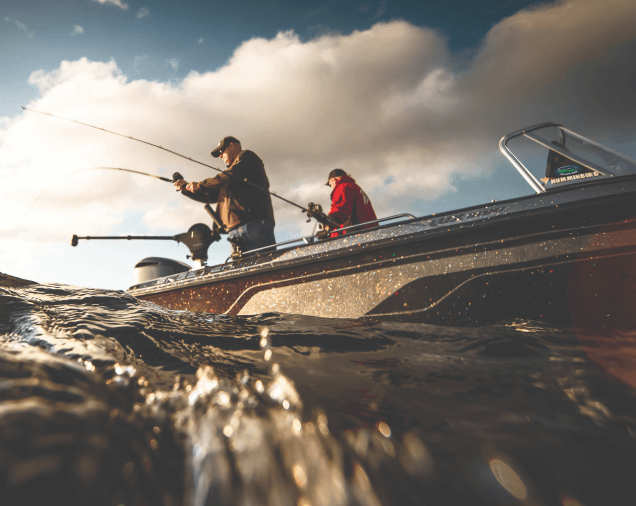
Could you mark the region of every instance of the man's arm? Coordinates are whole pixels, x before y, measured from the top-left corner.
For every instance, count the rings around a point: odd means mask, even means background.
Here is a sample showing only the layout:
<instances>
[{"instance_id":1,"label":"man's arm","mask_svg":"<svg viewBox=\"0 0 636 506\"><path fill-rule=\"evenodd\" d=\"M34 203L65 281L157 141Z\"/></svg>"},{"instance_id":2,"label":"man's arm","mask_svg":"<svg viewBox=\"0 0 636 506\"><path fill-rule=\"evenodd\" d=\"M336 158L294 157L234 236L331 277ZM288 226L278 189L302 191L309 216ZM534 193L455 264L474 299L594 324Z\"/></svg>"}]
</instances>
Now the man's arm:
<instances>
[{"instance_id":1,"label":"man's arm","mask_svg":"<svg viewBox=\"0 0 636 506\"><path fill-rule=\"evenodd\" d=\"M207 187L203 184L207 179L199 183L195 182L187 183L184 179L180 179L174 182L174 186L184 195L193 200L205 203L217 203L220 192L220 188Z\"/></svg>"},{"instance_id":2,"label":"man's arm","mask_svg":"<svg viewBox=\"0 0 636 506\"><path fill-rule=\"evenodd\" d=\"M331 209L329 213L329 217L342 224L348 221L351 217L356 195L355 190L350 186L346 184L336 186L333 197Z\"/></svg>"},{"instance_id":3,"label":"man's arm","mask_svg":"<svg viewBox=\"0 0 636 506\"><path fill-rule=\"evenodd\" d=\"M218 202L220 190L216 190L212 189L211 191L199 191L195 193L190 192L185 190L182 191L182 194L191 199L199 202L206 203L214 203Z\"/></svg>"},{"instance_id":4,"label":"man's arm","mask_svg":"<svg viewBox=\"0 0 636 506\"><path fill-rule=\"evenodd\" d=\"M229 185L231 181L231 177L226 174L227 170L215 176L204 180L199 183L200 188L196 189L210 192L208 191L214 190L219 191L223 188Z\"/></svg>"}]
</instances>

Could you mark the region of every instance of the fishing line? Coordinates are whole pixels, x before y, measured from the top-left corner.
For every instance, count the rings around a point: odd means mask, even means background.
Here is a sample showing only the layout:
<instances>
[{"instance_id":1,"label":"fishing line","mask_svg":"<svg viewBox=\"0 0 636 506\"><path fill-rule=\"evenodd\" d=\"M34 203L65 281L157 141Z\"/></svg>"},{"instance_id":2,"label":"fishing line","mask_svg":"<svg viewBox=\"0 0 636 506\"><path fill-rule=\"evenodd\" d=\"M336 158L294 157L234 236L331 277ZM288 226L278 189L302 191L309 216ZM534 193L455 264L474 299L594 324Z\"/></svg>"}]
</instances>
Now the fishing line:
<instances>
[{"instance_id":1,"label":"fishing line","mask_svg":"<svg viewBox=\"0 0 636 506\"><path fill-rule=\"evenodd\" d=\"M35 110L29 109L23 106L19 106L24 110L50 116L59 119L75 123L109 133L122 137L133 140L158 148L175 155L198 164L212 169L218 172L223 173L233 179L249 185L262 191L300 209L304 212L311 214L307 209L291 201L255 184L240 178L223 170L174 151L153 143L102 128L75 120L73 120L52 114Z\"/></svg>"},{"instance_id":2,"label":"fishing line","mask_svg":"<svg viewBox=\"0 0 636 506\"><path fill-rule=\"evenodd\" d=\"M164 181L172 183L174 180L163 177L151 174L124 168L106 167L93 167L76 170L61 177L57 180L45 188L36 198L33 202L24 218L21 228L23 228L26 221L31 211L39 199L53 186L57 184L63 180L77 173L92 170L113 170L129 172L154 178Z\"/></svg>"}]
</instances>

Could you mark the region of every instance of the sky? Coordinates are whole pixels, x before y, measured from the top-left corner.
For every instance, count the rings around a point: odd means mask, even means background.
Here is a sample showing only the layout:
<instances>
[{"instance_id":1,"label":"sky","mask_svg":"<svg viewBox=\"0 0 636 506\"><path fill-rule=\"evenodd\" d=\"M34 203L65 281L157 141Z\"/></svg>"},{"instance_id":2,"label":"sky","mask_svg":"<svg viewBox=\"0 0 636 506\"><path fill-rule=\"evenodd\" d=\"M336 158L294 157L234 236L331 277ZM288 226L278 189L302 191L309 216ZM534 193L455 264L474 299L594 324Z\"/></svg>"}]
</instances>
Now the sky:
<instances>
[{"instance_id":1,"label":"sky","mask_svg":"<svg viewBox=\"0 0 636 506\"><path fill-rule=\"evenodd\" d=\"M104 0L3 0L0 10L0 196L0 272L36 281L121 290L131 285L134 264L145 257L160 256L186 262L187 248L172 241L82 241L73 249L71 235L176 235L196 223L210 221L201 205L178 194L170 184L152 178L95 167L117 167L168 177L178 170L189 181L212 177L216 172L146 144L19 108L24 106L157 144L215 167L223 168L209 153L223 136L233 135L264 160L272 191L304 206L311 201L329 207L329 188L324 186L328 172L337 167L349 172L369 195L379 217L405 212L420 216L534 193L498 151L498 141L506 133L549 120L636 157L636 3L632 0L489 1L483 0L447 2L376 0L183 2ZM278 241L311 234L313 227L297 209L274 198ZM209 265L225 261L230 245L224 240L211 246Z\"/></svg>"}]
</instances>

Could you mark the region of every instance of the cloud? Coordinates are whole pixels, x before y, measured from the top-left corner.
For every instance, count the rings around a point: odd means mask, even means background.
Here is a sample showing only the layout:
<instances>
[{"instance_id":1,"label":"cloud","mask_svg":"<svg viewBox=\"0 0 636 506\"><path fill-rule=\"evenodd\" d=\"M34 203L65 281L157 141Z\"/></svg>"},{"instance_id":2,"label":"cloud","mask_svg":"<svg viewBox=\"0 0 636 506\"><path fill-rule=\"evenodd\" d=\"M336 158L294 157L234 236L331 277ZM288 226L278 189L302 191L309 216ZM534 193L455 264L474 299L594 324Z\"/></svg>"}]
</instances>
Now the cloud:
<instances>
[{"instance_id":1,"label":"cloud","mask_svg":"<svg viewBox=\"0 0 636 506\"><path fill-rule=\"evenodd\" d=\"M74 25L73 31L71 35L83 34L84 32L84 30L82 26L78 25Z\"/></svg>"},{"instance_id":2,"label":"cloud","mask_svg":"<svg viewBox=\"0 0 636 506\"><path fill-rule=\"evenodd\" d=\"M401 21L376 24L369 29L345 35L327 35L305 42L292 32L279 33L272 39L255 38L242 43L222 68L204 73L192 72L177 84L132 79L124 75L114 62L65 61L54 72L36 71L29 80L41 93L31 107L153 142L220 168L208 152L224 135L235 135L265 161L272 189L293 201L329 203L323 179L333 167L342 167L354 176L370 196L380 216L404 210L422 214L422 202L454 193L458 180L489 177L493 160L500 160L496 144L503 134L531 124L554 120L597 140L610 135L616 140L634 139L636 103L634 92L636 48L633 34L636 18L634 2L614 0L601 4L591 0L559 2L521 11L494 26L470 62L456 60L438 32ZM96 166L122 167L167 176L178 170L189 180L202 180L215 172L139 143L78 125L29 112L3 121L0 133L0 176L26 191L0 190L0 240L18 237L25 241L67 240L70 232L93 234L115 230L125 221L132 228L132 215L143 230L185 231L194 221L209 221L200 206L175 193L169 185L153 179L100 170L73 172ZM303 216L275 200L278 229L299 227ZM45 188L49 188L27 215L29 205Z\"/></svg>"},{"instance_id":3,"label":"cloud","mask_svg":"<svg viewBox=\"0 0 636 506\"><path fill-rule=\"evenodd\" d=\"M148 56L144 54L145 55L139 55L134 57L133 60L133 69L135 72L139 72L140 67L148 58Z\"/></svg>"},{"instance_id":4,"label":"cloud","mask_svg":"<svg viewBox=\"0 0 636 506\"><path fill-rule=\"evenodd\" d=\"M173 70L178 70L179 64L179 60L175 59L177 58L173 58L171 59L167 59L166 62L171 66Z\"/></svg>"},{"instance_id":5,"label":"cloud","mask_svg":"<svg viewBox=\"0 0 636 506\"><path fill-rule=\"evenodd\" d=\"M375 17L375 19L379 19L386 11L386 2L383 0L376 3L368 3L362 4L358 7L358 11L363 13L368 12L372 12Z\"/></svg>"},{"instance_id":6,"label":"cloud","mask_svg":"<svg viewBox=\"0 0 636 506\"><path fill-rule=\"evenodd\" d=\"M376 18L378 19L383 16L383 15L386 11L386 3L385 1L381 1L378 5L376 11Z\"/></svg>"},{"instance_id":7,"label":"cloud","mask_svg":"<svg viewBox=\"0 0 636 506\"><path fill-rule=\"evenodd\" d=\"M129 5L125 3L120 0L94 0L92 1L97 2L103 5L107 4L116 6L124 10L128 10L129 9Z\"/></svg>"},{"instance_id":8,"label":"cloud","mask_svg":"<svg viewBox=\"0 0 636 506\"><path fill-rule=\"evenodd\" d=\"M137 19L141 19L149 15L150 14L150 10L146 7L141 7L137 13L136 16Z\"/></svg>"},{"instance_id":9,"label":"cloud","mask_svg":"<svg viewBox=\"0 0 636 506\"><path fill-rule=\"evenodd\" d=\"M200 39L199 37L198 44L202 44L204 40L202 37Z\"/></svg>"},{"instance_id":10,"label":"cloud","mask_svg":"<svg viewBox=\"0 0 636 506\"><path fill-rule=\"evenodd\" d=\"M24 24L18 20L9 17L5 17L4 20L5 22L14 24L17 28L25 33L29 39L34 37L35 33L31 30Z\"/></svg>"}]
</instances>

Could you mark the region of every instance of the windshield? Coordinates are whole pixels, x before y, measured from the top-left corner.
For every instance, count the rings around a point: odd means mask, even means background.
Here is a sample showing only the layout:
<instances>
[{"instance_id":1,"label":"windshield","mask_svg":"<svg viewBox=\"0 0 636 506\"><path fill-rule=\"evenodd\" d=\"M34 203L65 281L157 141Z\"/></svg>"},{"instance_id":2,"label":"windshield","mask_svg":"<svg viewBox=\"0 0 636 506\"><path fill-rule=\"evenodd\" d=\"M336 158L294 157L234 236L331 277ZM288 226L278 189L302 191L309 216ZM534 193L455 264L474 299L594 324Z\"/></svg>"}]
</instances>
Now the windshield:
<instances>
[{"instance_id":1,"label":"windshield","mask_svg":"<svg viewBox=\"0 0 636 506\"><path fill-rule=\"evenodd\" d=\"M537 193L548 191L553 188L579 183L584 180L636 174L636 161L624 155L553 123L547 123L527 128L507 135L500 142L500 149Z\"/></svg>"}]
</instances>

